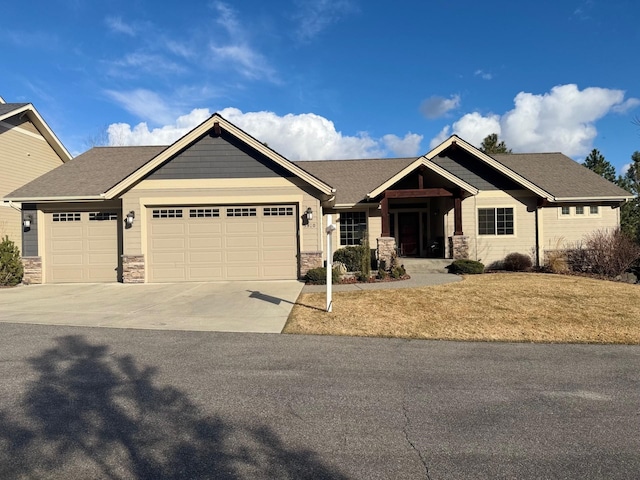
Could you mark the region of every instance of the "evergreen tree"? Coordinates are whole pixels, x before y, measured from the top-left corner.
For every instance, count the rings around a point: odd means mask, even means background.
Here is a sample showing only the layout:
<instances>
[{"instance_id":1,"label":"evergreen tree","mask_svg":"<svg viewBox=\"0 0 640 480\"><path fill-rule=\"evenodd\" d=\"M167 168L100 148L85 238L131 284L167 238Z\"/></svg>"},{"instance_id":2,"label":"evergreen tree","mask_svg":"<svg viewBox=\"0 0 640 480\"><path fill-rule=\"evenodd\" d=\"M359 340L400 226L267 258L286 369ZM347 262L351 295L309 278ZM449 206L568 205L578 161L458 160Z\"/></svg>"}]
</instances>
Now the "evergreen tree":
<instances>
[{"instance_id":1,"label":"evergreen tree","mask_svg":"<svg viewBox=\"0 0 640 480\"><path fill-rule=\"evenodd\" d=\"M635 151L631 157L632 161L629 168L624 175L618 177L617 184L622 188L633 194L635 198L622 205L620 214L621 216L621 229L633 238L640 243L640 151Z\"/></svg>"},{"instance_id":2,"label":"evergreen tree","mask_svg":"<svg viewBox=\"0 0 640 480\"><path fill-rule=\"evenodd\" d=\"M584 166L588 168L604 178L612 182L616 181L615 167L609 162L605 158L597 149L593 149L582 164Z\"/></svg>"},{"instance_id":3,"label":"evergreen tree","mask_svg":"<svg viewBox=\"0 0 640 480\"><path fill-rule=\"evenodd\" d=\"M480 150L484 153L489 155L494 154L507 154L512 153L511 149L508 149L504 141L498 141L498 134L494 133L484 138L480 147Z\"/></svg>"}]
</instances>

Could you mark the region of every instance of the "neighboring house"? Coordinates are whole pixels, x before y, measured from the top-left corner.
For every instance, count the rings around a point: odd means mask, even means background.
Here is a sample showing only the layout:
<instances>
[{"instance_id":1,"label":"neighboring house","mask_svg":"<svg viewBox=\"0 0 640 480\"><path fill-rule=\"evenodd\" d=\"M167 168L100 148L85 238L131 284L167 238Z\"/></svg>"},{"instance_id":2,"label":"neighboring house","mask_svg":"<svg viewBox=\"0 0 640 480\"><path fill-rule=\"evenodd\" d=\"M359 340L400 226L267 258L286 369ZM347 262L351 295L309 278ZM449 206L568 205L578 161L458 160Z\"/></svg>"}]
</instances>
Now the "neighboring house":
<instances>
[{"instance_id":1,"label":"neighboring house","mask_svg":"<svg viewBox=\"0 0 640 480\"><path fill-rule=\"evenodd\" d=\"M0 198L47 172L70 160L71 156L44 121L31 103L6 103L0 96ZM7 235L23 251L21 240L22 223L21 206L19 202L0 202L0 239Z\"/></svg>"},{"instance_id":2,"label":"neighboring house","mask_svg":"<svg viewBox=\"0 0 640 480\"><path fill-rule=\"evenodd\" d=\"M554 248L561 237L570 242L593 230L619 225L619 206L632 196L562 154L520 154L487 156L455 135L420 158L291 162L217 114L168 147L97 147L7 195L7 200L23 203L25 213L37 218L36 227L24 232L25 260L31 271L28 282L123 282L127 283L299 278L310 268L322 265L327 213L338 223L334 245L358 245L366 231L373 249L379 245L382 256L395 249L401 256L468 257L490 263L512 252L529 253L539 263L545 249Z\"/></svg>"}]
</instances>

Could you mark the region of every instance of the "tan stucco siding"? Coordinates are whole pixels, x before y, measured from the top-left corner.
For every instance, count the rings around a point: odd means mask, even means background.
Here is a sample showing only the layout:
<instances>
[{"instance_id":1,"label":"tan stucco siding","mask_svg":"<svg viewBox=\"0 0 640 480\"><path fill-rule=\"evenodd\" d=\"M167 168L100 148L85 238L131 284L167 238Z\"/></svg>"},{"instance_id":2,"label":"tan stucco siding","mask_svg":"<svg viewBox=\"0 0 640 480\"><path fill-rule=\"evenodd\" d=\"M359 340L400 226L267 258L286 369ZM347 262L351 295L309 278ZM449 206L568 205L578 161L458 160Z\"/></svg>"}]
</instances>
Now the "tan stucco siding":
<instances>
[{"instance_id":1,"label":"tan stucco siding","mask_svg":"<svg viewBox=\"0 0 640 480\"><path fill-rule=\"evenodd\" d=\"M536 244L536 225L535 210L538 199L529 195L524 191L492 191L490 192L481 192L476 196L468 197L462 201L462 220L463 232L469 239L469 250L470 258L480 261L486 265L502 260L508 253L517 252L533 256ZM478 228L478 208L508 208L514 208L514 235L480 235ZM445 220L447 236L452 236L454 231L454 214L452 206L448 211Z\"/></svg>"},{"instance_id":2,"label":"tan stucco siding","mask_svg":"<svg viewBox=\"0 0 640 480\"><path fill-rule=\"evenodd\" d=\"M562 215L562 206L544 207L542 211L544 229L543 234L543 246L545 250L568 247L583 240L586 235L596 230L616 228L619 224L619 218L620 208L603 205L598 206L598 214L591 214L589 204L580 205L583 209L584 214L576 215L576 205L569 205L569 215Z\"/></svg>"},{"instance_id":3,"label":"tan stucco siding","mask_svg":"<svg viewBox=\"0 0 640 480\"><path fill-rule=\"evenodd\" d=\"M267 204L298 204L297 216L300 235L300 248L302 252L319 250L319 221L320 201L298 185L296 180L284 178L250 178L248 179L225 179L145 180L123 195L123 216L134 210L136 217L133 226L124 232L124 255L145 255L146 243L147 207L163 205L236 205ZM314 219L307 225L303 225L302 214L309 206L314 213Z\"/></svg>"}]
</instances>

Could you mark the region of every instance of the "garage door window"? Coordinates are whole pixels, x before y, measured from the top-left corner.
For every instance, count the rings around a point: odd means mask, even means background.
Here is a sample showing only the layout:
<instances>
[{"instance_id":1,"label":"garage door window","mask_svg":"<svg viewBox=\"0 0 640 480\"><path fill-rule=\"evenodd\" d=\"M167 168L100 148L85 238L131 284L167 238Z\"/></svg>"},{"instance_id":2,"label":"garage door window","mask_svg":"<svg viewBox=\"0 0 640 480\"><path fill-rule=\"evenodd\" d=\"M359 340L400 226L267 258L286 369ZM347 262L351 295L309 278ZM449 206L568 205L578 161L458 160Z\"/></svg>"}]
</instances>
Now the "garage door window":
<instances>
[{"instance_id":1,"label":"garage door window","mask_svg":"<svg viewBox=\"0 0 640 480\"><path fill-rule=\"evenodd\" d=\"M256 217L256 208L227 208L227 217Z\"/></svg>"},{"instance_id":2,"label":"garage door window","mask_svg":"<svg viewBox=\"0 0 640 480\"><path fill-rule=\"evenodd\" d=\"M293 216L293 207L264 207L263 212L264 216Z\"/></svg>"},{"instance_id":3,"label":"garage door window","mask_svg":"<svg viewBox=\"0 0 640 480\"><path fill-rule=\"evenodd\" d=\"M190 209L189 214L190 218L217 218L220 216L219 209L215 208L203 208L199 209Z\"/></svg>"},{"instance_id":4,"label":"garage door window","mask_svg":"<svg viewBox=\"0 0 640 480\"><path fill-rule=\"evenodd\" d=\"M182 218L183 214L182 209L156 209L158 210L153 210L152 215L153 218Z\"/></svg>"},{"instance_id":5,"label":"garage door window","mask_svg":"<svg viewBox=\"0 0 640 480\"><path fill-rule=\"evenodd\" d=\"M79 213L54 213L53 216L53 221L56 222L63 222L80 221L81 219L81 214Z\"/></svg>"},{"instance_id":6,"label":"garage door window","mask_svg":"<svg viewBox=\"0 0 640 480\"><path fill-rule=\"evenodd\" d=\"M118 216L118 214L114 212L90 212L89 215L89 220L92 221L104 221L117 220Z\"/></svg>"}]
</instances>

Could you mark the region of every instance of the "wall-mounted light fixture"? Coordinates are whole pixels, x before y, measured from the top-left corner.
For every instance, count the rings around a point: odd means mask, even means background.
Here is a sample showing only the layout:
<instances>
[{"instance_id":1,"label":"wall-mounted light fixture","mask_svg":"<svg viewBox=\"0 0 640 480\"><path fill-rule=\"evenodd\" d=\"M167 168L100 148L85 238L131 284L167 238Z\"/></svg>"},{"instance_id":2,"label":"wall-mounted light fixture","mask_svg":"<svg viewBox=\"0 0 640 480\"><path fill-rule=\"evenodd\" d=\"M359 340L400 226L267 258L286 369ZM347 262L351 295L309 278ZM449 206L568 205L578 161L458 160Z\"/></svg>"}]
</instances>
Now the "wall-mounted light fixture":
<instances>
[{"instance_id":1,"label":"wall-mounted light fixture","mask_svg":"<svg viewBox=\"0 0 640 480\"><path fill-rule=\"evenodd\" d=\"M33 218L31 215L27 215L23 217L23 227L25 230L29 230L31 227L31 225Z\"/></svg>"},{"instance_id":2,"label":"wall-mounted light fixture","mask_svg":"<svg viewBox=\"0 0 640 480\"><path fill-rule=\"evenodd\" d=\"M311 208L312 207L308 207L305 212L306 218L309 221L311 221L313 217L313 212Z\"/></svg>"},{"instance_id":3,"label":"wall-mounted light fixture","mask_svg":"<svg viewBox=\"0 0 640 480\"><path fill-rule=\"evenodd\" d=\"M134 211L130 211L126 216L125 219L125 223L127 227L131 227L134 221L135 217L135 213Z\"/></svg>"}]
</instances>

